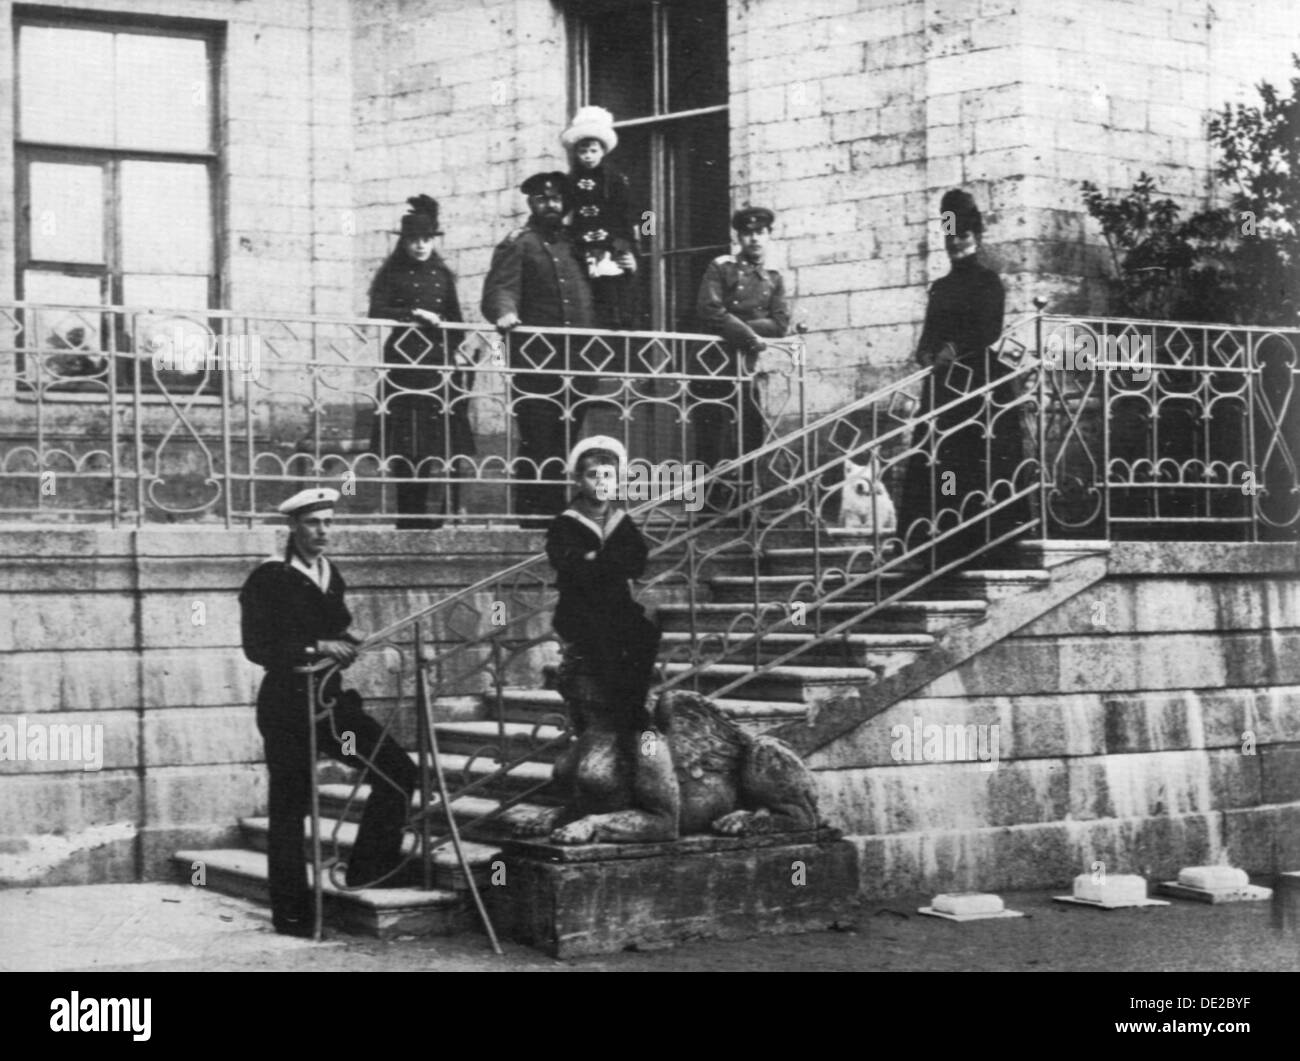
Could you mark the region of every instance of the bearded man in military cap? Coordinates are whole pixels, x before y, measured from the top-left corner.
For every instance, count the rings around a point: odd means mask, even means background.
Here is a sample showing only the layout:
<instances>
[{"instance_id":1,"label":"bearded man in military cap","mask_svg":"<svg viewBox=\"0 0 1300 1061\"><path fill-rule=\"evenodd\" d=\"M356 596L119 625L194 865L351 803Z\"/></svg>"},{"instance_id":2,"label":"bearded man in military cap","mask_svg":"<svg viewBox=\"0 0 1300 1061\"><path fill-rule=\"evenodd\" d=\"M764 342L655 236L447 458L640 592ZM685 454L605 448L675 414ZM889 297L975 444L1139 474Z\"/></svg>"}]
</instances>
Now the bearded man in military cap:
<instances>
[{"instance_id":1,"label":"bearded man in military cap","mask_svg":"<svg viewBox=\"0 0 1300 1061\"><path fill-rule=\"evenodd\" d=\"M749 206L734 213L731 223L741 252L717 257L707 266L698 295L697 312L702 328L725 339L732 359L732 381L708 381L692 385L691 392L696 399L719 399L735 388L734 411L718 404L698 405L692 412L696 441L696 458L711 467L737 455L735 422L741 420L740 456L763 445L767 423L754 397L752 378L734 383L735 370L752 372L766 339L787 336L790 319L781 273L765 267L766 250L775 218L771 209Z\"/></svg>"},{"instance_id":2,"label":"bearded man in military cap","mask_svg":"<svg viewBox=\"0 0 1300 1061\"><path fill-rule=\"evenodd\" d=\"M304 816L309 812L314 763L311 758L311 711L333 704L314 724L318 749L353 767L371 765L370 790L347 871L348 886L389 886L401 859L402 832L418 777L412 760L363 709L359 694L342 688L341 670L332 670L311 706L307 701L307 676L294 670L327 657L345 668L355 662L360 637L351 630L352 617L345 600L346 584L337 566L325 558L339 492L316 486L297 493L277 508L288 519L290 534L283 555L267 559L248 577L240 593L242 646L246 657L266 670L257 698L257 725L263 737L269 778L268 872L273 927L283 935L312 936L314 928L304 853Z\"/></svg>"},{"instance_id":3,"label":"bearded man in military cap","mask_svg":"<svg viewBox=\"0 0 1300 1061\"><path fill-rule=\"evenodd\" d=\"M514 488L514 507L523 527L543 529L566 505L565 456L572 441L580 437L585 405L574 396L561 394L560 377L566 371L582 372L592 367L570 357L564 339L511 333L521 325L543 328L596 328L597 320L586 262L574 246L563 220L572 200L568 175L558 171L533 174L521 186L531 213L527 224L497 245L484 283L481 307L484 317L505 335L512 369L550 368L551 372L517 371L513 374L512 402L518 427L519 478L552 479L553 483L525 482ZM572 385L579 395L591 395L599 382L598 376L574 375ZM571 408L573 420L564 420L565 404Z\"/></svg>"}]
</instances>

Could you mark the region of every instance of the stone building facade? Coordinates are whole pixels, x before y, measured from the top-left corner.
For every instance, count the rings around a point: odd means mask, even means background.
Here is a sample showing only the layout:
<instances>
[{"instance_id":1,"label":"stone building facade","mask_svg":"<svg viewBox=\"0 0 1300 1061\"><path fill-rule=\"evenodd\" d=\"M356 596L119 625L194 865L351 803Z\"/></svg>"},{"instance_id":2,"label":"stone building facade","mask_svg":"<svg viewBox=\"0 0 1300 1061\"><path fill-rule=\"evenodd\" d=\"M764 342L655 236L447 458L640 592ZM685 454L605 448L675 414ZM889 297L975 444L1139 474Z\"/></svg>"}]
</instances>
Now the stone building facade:
<instances>
[{"instance_id":1,"label":"stone building facade","mask_svg":"<svg viewBox=\"0 0 1300 1061\"><path fill-rule=\"evenodd\" d=\"M1205 116L1264 76L1279 84L1299 43L1290 0L697 0L59 0L25 5L0 5L0 239L0 292L4 297L113 303L164 298L251 314L357 316L407 196L426 191L443 204L444 250L472 320L494 244L526 218L518 183L532 171L564 166L557 135L576 106L609 105L624 122L615 161L629 170L650 216L644 272L646 324L682 328L703 263L727 247L730 209L751 202L778 212L772 263L783 271L808 335L811 410L824 413L898 375L914 347L928 283L947 269L935 214L944 188L968 186L986 211L988 255L1008 284L1010 313L1025 313L1039 294L1060 308L1101 310L1102 248L1081 207L1080 181L1123 189L1144 169L1190 208L1208 199ZM0 624L5 674L0 724L55 717L116 732L97 773L1 763L0 882L126 879L162 873L167 854L182 843L217 840L263 803L260 751L249 705L257 674L239 655L234 597L244 572L276 542L272 531L88 529L8 534L2 556L9 615ZM372 620L390 621L415 606L404 594L427 558L377 532L364 532L346 551L374 569ZM31 409L16 392L14 359L0 354L0 440L12 448ZM484 543L447 535L439 558L442 586L483 567ZM82 399L46 409L67 434L94 434L105 410ZM510 539L509 557L531 553L532 541ZM211 622L193 623L195 602L208 605ZM264 430L285 431L272 410Z\"/></svg>"},{"instance_id":2,"label":"stone building facade","mask_svg":"<svg viewBox=\"0 0 1300 1061\"><path fill-rule=\"evenodd\" d=\"M1036 294L1065 309L1101 309L1101 238L1082 210L1080 181L1126 189L1143 169L1189 208L1205 203L1211 161L1204 133L1207 114L1264 77L1283 84L1300 41L1286 0L1102 0L811 0L793 5L764 0L254 0L81 0L33 5L1 3L0 234L10 247L31 247L31 164L55 156L114 165L155 152L206 164L208 220L201 225L210 304L246 312L340 315L363 314L367 281L388 249L406 197L422 190L441 200L446 221L444 249L473 315L493 245L527 216L517 184L535 169L565 166L557 136L576 105L600 102L628 121L613 161L627 168L657 231L645 241L664 290L647 294L645 323L658 328L687 327L694 286L708 257L727 245L729 209L747 202L768 204L780 214L773 253L810 331L811 408L820 412L889 378L911 353L928 283L946 269L935 216L941 190L959 183L971 189L986 211L988 255L1008 283L1010 312L1027 312ZM192 144L114 142L20 125L23 108L45 91L38 48L27 71L14 69L14 42L23 25L195 37L208 43L207 64L161 74L119 58L117 72L138 111L204 107L211 135ZM97 274L86 254L51 268L103 275L102 299L123 302L127 217L119 202L105 220L109 241ZM0 259L0 290L19 296L68 290L22 282L26 251ZM64 181L50 196L91 188L108 199L124 192L115 169L100 182ZM80 39L62 46L78 64ZM0 371L0 401L13 393Z\"/></svg>"}]
</instances>

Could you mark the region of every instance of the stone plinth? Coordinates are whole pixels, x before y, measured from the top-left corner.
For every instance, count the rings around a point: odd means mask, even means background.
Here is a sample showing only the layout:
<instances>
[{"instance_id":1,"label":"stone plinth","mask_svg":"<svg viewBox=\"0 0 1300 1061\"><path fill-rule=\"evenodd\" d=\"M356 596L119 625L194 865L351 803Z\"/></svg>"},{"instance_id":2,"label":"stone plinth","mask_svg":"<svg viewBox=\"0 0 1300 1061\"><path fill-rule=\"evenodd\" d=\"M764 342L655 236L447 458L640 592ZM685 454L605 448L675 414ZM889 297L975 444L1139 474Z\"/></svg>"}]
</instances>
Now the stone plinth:
<instances>
[{"instance_id":1,"label":"stone plinth","mask_svg":"<svg viewBox=\"0 0 1300 1061\"><path fill-rule=\"evenodd\" d=\"M483 892L499 936L532 945L557 958L615 952L636 945L666 944L695 938L733 938L824 929L849 912L858 886L854 850L832 829L746 838L699 836L662 844L599 844L570 847L540 843L513 842L504 846L503 870Z\"/></svg>"},{"instance_id":2,"label":"stone plinth","mask_svg":"<svg viewBox=\"0 0 1300 1061\"><path fill-rule=\"evenodd\" d=\"M1300 937L1300 872L1279 872L1273 883L1272 923L1274 928Z\"/></svg>"}]
</instances>

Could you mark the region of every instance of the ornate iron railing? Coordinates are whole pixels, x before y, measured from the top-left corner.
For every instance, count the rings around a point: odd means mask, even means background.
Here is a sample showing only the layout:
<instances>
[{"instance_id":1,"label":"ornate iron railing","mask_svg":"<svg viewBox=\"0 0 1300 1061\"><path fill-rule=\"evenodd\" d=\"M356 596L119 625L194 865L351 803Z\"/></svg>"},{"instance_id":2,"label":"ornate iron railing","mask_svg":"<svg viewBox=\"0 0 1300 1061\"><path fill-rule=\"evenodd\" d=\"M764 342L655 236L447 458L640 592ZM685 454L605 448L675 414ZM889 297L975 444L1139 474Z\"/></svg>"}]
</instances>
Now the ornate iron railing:
<instances>
[{"instance_id":1,"label":"ornate iron railing","mask_svg":"<svg viewBox=\"0 0 1300 1061\"><path fill-rule=\"evenodd\" d=\"M1202 538L1260 540L1295 538L1300 519L1297 461L1300 451L1300 331L1186 323L1043 316L1037 341L1043 363L1040 404L1051 414L1043 423L1044 442L1050 451L1042 480L1042 504L1049 536L1107 538Z\"/></svg>"},{"instance_id":2,"label":"ornate iron railing","mask_svg":"<svg viewBox=\"0 0 1300 1061\"><path fill-rule=\"evenodd\" d=\"M367 319L67 306L17 302L0 304L0 343L11 378L0 377L0 398L13 410L0 441L0 516L63 521L161 522L199 520L234 526L262 522L287 494L304 485L335 484L349 497L338 522L398 522L399 527L510 520L520 513L520 491L565 489L564 453L586 433L619 436L647 482L694 475L700 443L693 425L707 409L739 410L740 420L724 429L736 448L749 430L741 388L756 377L765 391L766 431L786 430L803 421L802 343L773 343L754 378L717 337L691 334L519 328L506 339L483 325L449 324L434 328ZM521 452L521 421L557 425L549 452Z\"/></svg>"},{"instance_id":3,"label":"ornate iron railing","mask_svg":"<svg viewBox=\"0 0 1300 1061\"><path fill-rule=\"evenodd\" d=\"M661 655L660 689L695 681L721 663L744 663L742 675L711 683L711 696L723 697L821 644L849 637L869 619L957 568L1021 536L1069 537L1123 534L1130 526L1178 528L1185 534L1254 538L1297 534L1295 333L1098 321L1040 315L1012 325L982 361L916 372L709 472L696 485L715 502L708 512L676 506L682 487L632 509L634 519L658 510L662 518L644 524L658 568L641 584L643 598L675 595L689 604L689 637ZM518 665L555 642L547 624L553 603L545 557L536 556L453 594L371 636L365 649L392 643L418 624L441 624L460 640L427 654L424 673L446 693L474 686L496 707L497 741L480 752L495 768L475 778L466 762L465 787L481 788L536 754L538 741L564 743L564 729L510 733L503 707L511 674L537 670ZM721 563L748 567L752 598L730 606L727 620L707 630L698 621L711 575ZM802 547L798 575L760 582L766 559L789 546ZM1132 444L1130 402L1141 400L1153 426L1145 454ZM1151 328L1150 359L1107 340ZM1130 518L1122 491L1142 491L1151 511ZM1193 429L1174 436L1167 425L1191 402ZM1102 356L1086 361L1084 335L1098 341ZM521 735L535 745L511 753ZM884 485L884 492L867 489L868 478ZM1192 444L1181 454L1171 436Z\"/></svg>"}]
</instances>

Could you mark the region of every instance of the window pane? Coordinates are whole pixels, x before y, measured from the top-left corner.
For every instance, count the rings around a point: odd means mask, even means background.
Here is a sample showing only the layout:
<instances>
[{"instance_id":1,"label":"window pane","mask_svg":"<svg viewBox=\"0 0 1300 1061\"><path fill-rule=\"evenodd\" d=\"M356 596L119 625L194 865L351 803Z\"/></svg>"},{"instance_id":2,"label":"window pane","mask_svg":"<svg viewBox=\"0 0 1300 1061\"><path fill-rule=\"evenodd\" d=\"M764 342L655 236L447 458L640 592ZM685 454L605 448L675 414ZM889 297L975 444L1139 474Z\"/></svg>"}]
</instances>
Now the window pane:
<instances>
[{"instance_id":1,"label":"window pane","mask_svg":"<svg viewBox=\"0 0 1300 1061\"><path fill-rule=\"evenodd\" d=\"M668 305L665 313L668 329L695 332L712 332L711 328L704 327L697 315L696 310L700 285L706 268L710 261L729 250L728 244L692 252L667 256L665 262Z\"/></svg>"},{"instance_id":2,"label":"window pane","mask_svg":"<svg viewBox=\"0 0 1300 1061\"><path fill-rule=\"evenodd\" d=\"M38 26L21 26L19 36L19 136L23 139L94 146L111 146L114 138L112 33Z\"/></svg>"},{"instance_id":3,"label":"window pane","mask_svg":"<svg viewBox=\"0 0 1300 1061\"><path fill-rule=\"evenodd\" d=\"M635 9L611 12L591 18L588 23L588 88L587 103L608 108L618 121L653 114L653 62L651 10L648 4Z\"/></svg>"},{"instance_id":4,"label":"window pane","mask_svg":"<svg viewBox=\"0 0 1300 1061\"><path fill-rule=\"evenodd\" d=\"M209 282L207 277L180 276L170 275L131 274L123 277L123 304L134 307L153 309L207 309L209 300Z\"/></svg>"},{"instance_id":5,"label":"window pane","mask_svg":"<svg viewBox=\"0 0 1300 1061\"><path fill-rule=\"evenodd\" d=\"M122 161L120 172L121 198L121 254L123 270L135 272L208 274L212 257L208 169L202 164L129 161Z\"/></svg>"},{"instance_id":6,"label":"window pane","mask_svg":"<svg viewBox=\"0 0 1300 1061\"><path fill-rule=\"evenodd\" d=\"M40 375L48 382L62 378L101 376L107 367L101 333L103 319L100 313L57 309L28 311L25 315L24 348L39 357L32 362L40 367ZM25 269L23 276L23 297L30 302L79 306L95 306L101 304L101 279ZM25 373L34 379L36 374L28 368Z\"/></svg>"},{"instance_id":7,"label":"window pane","mask_svg":"<svg viewBox=\"0 0 1300 1061\"><path fill-rule=\"evenodd\" d=\"M669 200L672 204L672 222L667 235L667 249L673 249L728 244L730 227L728 153L728 119L725 113L666 123L666 147L668 158Z\"/></svg>"},{"instance_id":8,"label":"window pane","mask_svg":"<svg viewBox=\"0 0 1300 1061\"><path fill-rule=\"evenodd\" d=\"M30 219L29 223L31 258L36 260L99 264L104 262L103 171L100 166L34 162L29 165L30 203Z\"/></svg>"},{"instance_id":9,"label":"window pane","mask_svg":"<svg viewBox=\"0 0 1300 1061\"><path fill-rule=\"evenodd\" d=\"M116 34L117 132L116 146L123 148L164 150L178 152L207 150L210 143L207 54L206 44L202 40L127 33Z\"/></svg>"},{"instance_id":10,"label":"window pane","mask_svg":"<svg viewBox=\"0 0 1300 1061\"><path fill-rule=\"evenodd\" d=\"M624 308L631 318L626 326L633 329L649 328L650 320L652 270L649 255L656 241L659 229L658 218L650 234L646 232L643 222L643 214L651 208L651 166L650 131L642 125L619 131L619 145L610 163L629 178L629 221L638 229L641 255L638 271L628 280L628 285L634 289Z\"/></svg>"},{"instance_id":11,"label":"window pane","mask_svg":"<svg viewBox=\"0 0 1300 1061\"><path fill-rule=\"evenodd\" d=\"M23 297L25 301L77 306L92 306L102 304L101 289L102 279L97 276L77 276L45 270L26 269L23 275Z\"/></svg>"},{"instance_id":12,"label":"window pane","mask_svg":"<svg viewBox=\"0 0 1300 1061\"><path fill-rule=\"evenodd\" d=\"M714 0L704 3L695 0L691 5L676 5L668 11L668 96L669 110L674 112L727 103L727 48L725 3Z\"/></svg>"}]
</instances>

